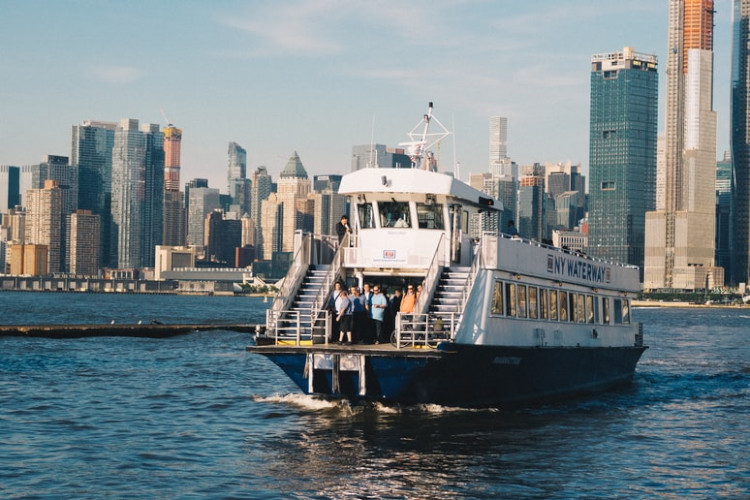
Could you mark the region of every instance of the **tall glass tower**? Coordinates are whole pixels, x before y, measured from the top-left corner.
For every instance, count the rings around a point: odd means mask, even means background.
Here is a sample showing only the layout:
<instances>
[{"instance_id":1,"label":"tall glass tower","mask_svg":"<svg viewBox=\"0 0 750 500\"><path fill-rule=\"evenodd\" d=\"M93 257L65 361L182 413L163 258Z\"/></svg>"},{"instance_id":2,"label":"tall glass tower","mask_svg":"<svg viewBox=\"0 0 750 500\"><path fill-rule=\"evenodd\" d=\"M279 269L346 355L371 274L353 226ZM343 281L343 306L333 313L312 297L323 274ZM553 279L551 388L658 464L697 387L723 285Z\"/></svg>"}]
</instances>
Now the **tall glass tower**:
<instances>
[{"instance_id":1,"label":"tall glass tower","mask_svg":"<svg viewBox=\"0 0 750 500\"><path fill-rule=\"evenodd\" d=\"M645 213L655 208L656 153L658 114L658 77L656 56L636 53L631 47L625 47L622 52L594 55L592 59L591 82L589 182L589 227L587 252L590 256L642 267L644 262Z\"/></svg>"},{"instance_id":2,"label":"tall glass tower","mask_svg":"<svg viewBox=\"0 0 750 500\"><path fill-rule=\"evenodd\" d=\"M730 282L737 284L750 281L750 128L747 123L750 118L750 52L747 47L750 42L750 0L734 0L733 9L732 86L731 91L731 159L732 163L731 190L732 195L731 210L731 228L729 232L731 256Z\"/></svg>"}]
</instances>

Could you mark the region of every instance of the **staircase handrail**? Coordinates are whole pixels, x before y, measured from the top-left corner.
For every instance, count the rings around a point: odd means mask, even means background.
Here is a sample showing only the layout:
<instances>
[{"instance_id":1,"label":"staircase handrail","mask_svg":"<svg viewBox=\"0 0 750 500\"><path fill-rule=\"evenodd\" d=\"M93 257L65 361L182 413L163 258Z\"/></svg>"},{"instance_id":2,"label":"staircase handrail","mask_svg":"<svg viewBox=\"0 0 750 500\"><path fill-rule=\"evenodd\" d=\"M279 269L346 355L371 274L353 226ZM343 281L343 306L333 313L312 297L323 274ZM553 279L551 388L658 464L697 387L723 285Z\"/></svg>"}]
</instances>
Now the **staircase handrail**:
<instances>
[{"instance_id":1,"label":"staircase handrail","mask_svg":"<svg viewBox=\"0 0 750 500\"><path fill-rule=\"evenodd\" d=\"M418 313L426 313L434 295L441 271L443 260L441 256L444 252L445 233L441 233L436 250L433 256L426 275L423 282L423 289L421 294L415 305L414 311Z\"/></svg>"},{"instance_id":2,"label":"staircase handrail","mask_svg":"<svg viewBox=\"0 0 750 500\"><path fill-rule=\"evenodd\" d=\"M471 267L463 287L459 304L459 312L464 310L472 288L474 280L481 266L483 259L482 244L477 244L476 246L477 250L473 258Z\"/></svg>"},{"instance_id":3,"label":"staircase handrail","mask_svg":"<svg viewBox=\"0 0 750 500\"><path fill-rule=\"evenodd\" d=\"M280 311L288 309L291 302L294 298L294 292L304 277L309 267L310 249L310 243L311 235L303 232L301 244L294 256L293 263L274 297L270 310L275 311ZM275 319L272 315L270 318L274 318L273 323L268 322L269 316L267 316L267 330L275 329Z\"/></svg>"},{"instance_id":4,"label":"staircase handrail","mask_svg":"<svg viewBox=\"0 0 750 500\"><path fill-rule=\"evenodd\" d=\"M328 272L326 273L321 287L313 302L312 309L312 324L315 325L321 313L327 311L327 300L331 292L335 279L338 275L343 264L344 249L349 245L350 235L347 231L338 247L332 259Z\"/></svg>"}]
</instances>

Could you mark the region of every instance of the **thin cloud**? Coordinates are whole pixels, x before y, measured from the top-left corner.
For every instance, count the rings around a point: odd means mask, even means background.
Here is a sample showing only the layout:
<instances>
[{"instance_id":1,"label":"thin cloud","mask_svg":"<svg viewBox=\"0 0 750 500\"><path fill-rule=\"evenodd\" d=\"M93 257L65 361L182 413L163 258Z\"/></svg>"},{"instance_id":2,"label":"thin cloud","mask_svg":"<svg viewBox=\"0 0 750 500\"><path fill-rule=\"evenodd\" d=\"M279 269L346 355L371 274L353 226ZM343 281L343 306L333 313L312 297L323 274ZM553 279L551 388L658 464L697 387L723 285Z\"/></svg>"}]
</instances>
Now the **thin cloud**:
<instances>
[{"instance_id":1,"label":"thin cloud","mask_svg":"<svg viewBox=\"0 0 750 500\"><path fill-rule=\"evenodd\" d=\"M132 83L138 80L144 75L144 71L139 68L128 66L96 66L91 69L92 74L97 78L107 83L124 84Z\"/></svg>"},{"instance_id":2,"label":"thin cloud","mask_svg":"<svg viewBox=\"0 0 750 500\"><path fill-rule=\"evenodd\" d=\"M219 20L220 24L247 32L254 35L267 44L269 48L284 52L305 53L319 53L328 54L338 52L343 48L327 35L327 31L324 27L326 23L335 12L332 2L318 1L303 1L294 3L274 3L263 9L252 10L241 14L233 13L231 17L225 16Z\"/></svg>"}]
</instances>

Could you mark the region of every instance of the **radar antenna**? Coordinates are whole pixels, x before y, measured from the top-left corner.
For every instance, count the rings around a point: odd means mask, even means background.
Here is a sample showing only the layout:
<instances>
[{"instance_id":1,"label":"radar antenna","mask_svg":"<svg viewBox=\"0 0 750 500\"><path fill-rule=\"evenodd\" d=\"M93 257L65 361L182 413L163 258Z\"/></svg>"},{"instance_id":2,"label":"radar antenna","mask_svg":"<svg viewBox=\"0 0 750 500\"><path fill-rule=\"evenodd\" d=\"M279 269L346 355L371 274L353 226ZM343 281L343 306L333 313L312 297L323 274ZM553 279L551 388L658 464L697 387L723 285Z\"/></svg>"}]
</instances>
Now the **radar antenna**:
<instances>
[{"instance_id":1,"label":"radar antenna","mask_svg":"<svg viewBox=\"0 0 750 500\"><path fill-rule=\"evenodd\" d=\"M431 149L436 146L439 148L440 142L446 137L451 134L446 128L432 113L433 107L433 103L429 101L428 111L412 130L407 134L411 141L399 143L399 146L403 146L412 162L412 168L419 168L432 171L437 171L438 165L438 160ZM430 123L433 121L439 126L440 130L433 132L429 131Z\"/></svg>"}]
</instances>

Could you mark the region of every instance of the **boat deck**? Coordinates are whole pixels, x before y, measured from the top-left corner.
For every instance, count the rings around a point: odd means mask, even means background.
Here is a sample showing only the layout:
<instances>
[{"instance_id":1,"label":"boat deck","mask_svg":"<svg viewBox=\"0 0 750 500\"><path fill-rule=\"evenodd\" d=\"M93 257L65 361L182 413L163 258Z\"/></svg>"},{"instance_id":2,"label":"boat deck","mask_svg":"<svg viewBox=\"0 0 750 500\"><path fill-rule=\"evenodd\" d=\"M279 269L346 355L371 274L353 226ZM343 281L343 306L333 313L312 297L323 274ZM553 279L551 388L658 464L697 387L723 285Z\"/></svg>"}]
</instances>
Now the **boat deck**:
<instances>
[{"instance_id":1,"label":"boat deck","mask_svg":"<svg viewBox=\"0 0 750 500\"><path fill-rule=\"evenodd\" d=\"M390 343L378 344L353 344L349 345L329 344L303 344L297 345L293 343L286 344L281 343L266 345L249 345L245 350L260 353L290 354L311 353L336 354L360 354L399 357L439 358L445 355L446 351L422 345L415 347L410 346L399 348Z\"/></svg>"}]
</instances>

